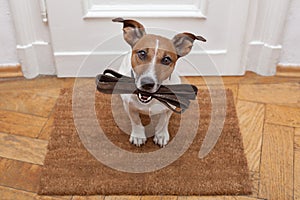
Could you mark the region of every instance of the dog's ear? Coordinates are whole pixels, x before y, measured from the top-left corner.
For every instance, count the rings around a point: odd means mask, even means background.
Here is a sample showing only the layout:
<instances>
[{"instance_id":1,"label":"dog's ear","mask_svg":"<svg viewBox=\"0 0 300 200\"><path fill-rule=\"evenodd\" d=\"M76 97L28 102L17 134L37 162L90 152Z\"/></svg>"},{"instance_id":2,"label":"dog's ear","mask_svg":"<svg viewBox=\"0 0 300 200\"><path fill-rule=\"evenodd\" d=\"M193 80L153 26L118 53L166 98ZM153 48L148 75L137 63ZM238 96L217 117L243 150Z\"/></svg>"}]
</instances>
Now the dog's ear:
<instances>
[{"instance_id":1,"label":"dog's ear","mask_svg":"<svg viewBox=\"0 0 300 200\"><path fill-rule=\"evenodd\" d=\"M190 52L193 45L194 40L199 40L203 42L206 42L206 39L201 36L195 36L194 34L185 32L186 33L180 33L174 36L172 40L173 43L176 49L177 53L178 56L181 57L186 55Z\"/></svg>"},{"instance_id":2,"label":"dog's ear","mask_svg":"<svg viewBox=\"0 0 300 200\"><path fill-rule=\"evenodd\" d=\"M123 36L126 42L132 47L136 44L136 42L146 34L145 29L142 24L134 20L125 20L122 18L116 18L112 20L114 22L118 22L123 23Z\"/></svg>"}]
</instances>

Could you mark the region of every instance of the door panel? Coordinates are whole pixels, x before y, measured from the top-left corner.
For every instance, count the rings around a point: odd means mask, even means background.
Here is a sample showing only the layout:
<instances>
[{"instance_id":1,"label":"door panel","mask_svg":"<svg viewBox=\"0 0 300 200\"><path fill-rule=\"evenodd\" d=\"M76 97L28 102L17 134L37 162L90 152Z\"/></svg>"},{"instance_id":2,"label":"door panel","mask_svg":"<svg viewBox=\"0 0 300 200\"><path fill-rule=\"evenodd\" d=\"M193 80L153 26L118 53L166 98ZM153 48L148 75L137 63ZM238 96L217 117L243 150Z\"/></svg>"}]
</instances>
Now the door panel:
<instances>
[{"instance_id":1,"label":"door panel","mask_svg":"<svg viewBox=\"0 0 300 200\"><path fill-rule=\"evenodd\" d=\"M207 39L206 43L195 42L192 52L178 63L177 68L181 75L240 75L244 73L244 69L241 66L241 57L245 46L244 41L244 36L248 13L248 6L249 0L240 1L236 0L191 0L185 1L169 0L151 1L151 5L137 0L127 0L126 2L119 0L107 1L109 0L47 0L48 16L54 54L58 76L62 77L69 76L94 76L98 73L102 72L113 60L130 51L130 47L123 41L122 36L121 24L111 22L111 19L116 17L133 18L141 22L146 28L148 33L157 33L171 38L178 32L188 31L203 36ZM122 61L118 59L114 63L115 68ZM191 66L188 62L191 62L197 68ZM85 59L84 66L82 64Z\"/></svg>"}]
</instances>

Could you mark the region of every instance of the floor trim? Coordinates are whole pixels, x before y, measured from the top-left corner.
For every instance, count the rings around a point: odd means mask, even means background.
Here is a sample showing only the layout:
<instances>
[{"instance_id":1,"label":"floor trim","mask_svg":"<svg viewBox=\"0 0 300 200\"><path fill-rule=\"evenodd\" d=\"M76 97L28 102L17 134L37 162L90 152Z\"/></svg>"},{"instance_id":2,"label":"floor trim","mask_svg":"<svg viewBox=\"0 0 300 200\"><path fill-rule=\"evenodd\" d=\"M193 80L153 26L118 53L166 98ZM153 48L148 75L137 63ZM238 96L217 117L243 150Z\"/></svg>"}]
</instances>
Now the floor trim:
<instances>
[{"instance_id":1,"label":"floor trim","mask_svg":"<svg viewBox=\"0 0 300 200\"><path fill-rule=\"evenodd\" d=\"M8 66L0 67L0 78L4 78L19 77L23 77L22 68L21 70L21 65L16 65L18 66Z\"/></svg>"},{"instance_id":2,"label":"floor trim","mask_svg":"<svg viewBox=\"0 0 300 200\"><path fill-rule=\"evenodd\" d=\"M300 66L286 66L278 65L277 68L276 76L295 77L300 77Z\"/></svg>"}]
</instances>

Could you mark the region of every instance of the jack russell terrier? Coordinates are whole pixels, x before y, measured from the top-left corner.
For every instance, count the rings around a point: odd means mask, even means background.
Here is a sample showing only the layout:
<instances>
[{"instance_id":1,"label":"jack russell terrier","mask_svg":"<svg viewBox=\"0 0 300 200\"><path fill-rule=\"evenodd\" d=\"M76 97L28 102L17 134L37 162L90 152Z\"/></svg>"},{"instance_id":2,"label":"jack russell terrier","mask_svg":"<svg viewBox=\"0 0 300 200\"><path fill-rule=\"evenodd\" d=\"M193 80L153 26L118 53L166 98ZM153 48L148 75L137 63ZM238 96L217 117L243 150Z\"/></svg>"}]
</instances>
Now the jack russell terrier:
<instances>
[{"instance_id":1,"label":"jack russell terrier","mask_svg":"<svg viewBox=\"0 0 300 200\"><path fill-rule=\"evenodd\" d=\"M161 84L181 84L180 78L177 74L173 73L176 62L179 58L188 54L191 50L194 40L207 41L201 36L196 36L191 33L180 33L174 36L171 40L162 36L151 34L146 34L144 26L135 20L125 20L121 18L112 19L113 22L118 22L123 23L123 34L124 40L132 47L132 52L127 61L123 62L119 70L119 72L125 75L133 76L135 79L135 83L138 90L153 93L157 91ZM136 94L120 94L123 101L124 108L130 119L132 128L129 141L136 146L140 146L146 143L147 138L145 133L145 129L141 122L139 113L149 115L151 119L154 115L158 116L158 122L155 126L155 133L153 141L161 147L167 145L169 138L168 126L170 117L172 113L167 107L157 100L143 94L140 93Z\"/></svg>"}]
</instances>

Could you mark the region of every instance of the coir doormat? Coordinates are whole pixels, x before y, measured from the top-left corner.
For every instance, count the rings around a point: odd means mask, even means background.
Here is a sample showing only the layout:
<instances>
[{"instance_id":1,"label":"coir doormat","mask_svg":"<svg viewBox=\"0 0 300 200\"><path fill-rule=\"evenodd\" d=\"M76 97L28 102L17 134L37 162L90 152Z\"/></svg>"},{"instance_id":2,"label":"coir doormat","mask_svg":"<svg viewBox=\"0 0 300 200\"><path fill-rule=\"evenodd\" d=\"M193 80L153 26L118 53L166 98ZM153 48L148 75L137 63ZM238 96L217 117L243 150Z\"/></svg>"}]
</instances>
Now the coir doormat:
<instances>
[{"instance_id":1,"label":"coir doormat","mask_svg":"<svg viewBox=\"0 0 300 200\"><path fill-rule=\"evenodd\" d=\"M212 114L213 106L217 106L223 99L217 99L212 103L210 92L206 90L199 90L197 99L183 115L173 114L169 122L170 142L166 147L162 148L154 144L150 135L145 145L137 147L129 143L130 122L124 111L120 96L103 94L94 91L94 115L84 106L78 106L74 110L74 95L72 100L73 89L63 89L53 113L54 117L54 129L51 135L40 181L39 194L50 195L187 195L246 195L251 193L251 185L247 163L243 148L242 140L231 90L226 90L226 117L220 137L212 150L203 158L199 158L199 151L213 119ZM94 120L97 126L101 127L105 136L103 140L98 138L97 127L91 127L90 122ZM151 129L151 120L146 116L141 116L146 129ZM88 95L78 93L76 99L84 105ZM191 137L192 129L196 123L195 137ZM98 150L100 157L93 154L93 148ZM110 141L110 145L101 145L104 140ZM92 138L89 142L94 144L85 144L90 134ZM132 157L140 155L136 161ZM186 115L188 119L183 120ZM181 134L178 133L181 127ZM200 112L195 112L196 108ZM174 146L177 141L178 145Z\"/></svg>"}]
</instances>

